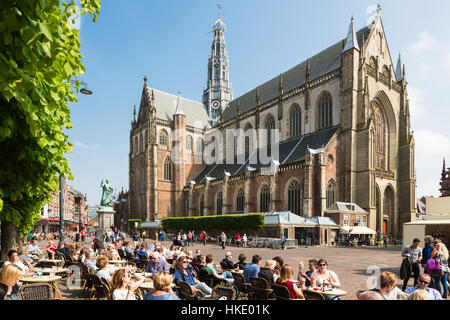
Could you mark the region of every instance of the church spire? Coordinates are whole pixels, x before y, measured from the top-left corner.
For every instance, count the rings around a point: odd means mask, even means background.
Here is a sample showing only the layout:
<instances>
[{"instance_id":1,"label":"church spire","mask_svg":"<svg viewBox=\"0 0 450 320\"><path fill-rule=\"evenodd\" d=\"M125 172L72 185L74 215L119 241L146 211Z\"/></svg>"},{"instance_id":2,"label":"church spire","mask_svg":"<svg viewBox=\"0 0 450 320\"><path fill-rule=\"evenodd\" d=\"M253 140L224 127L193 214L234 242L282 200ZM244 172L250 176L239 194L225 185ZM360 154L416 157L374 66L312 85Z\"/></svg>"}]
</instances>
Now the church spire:
<instances>
[{"instance_id":1,"label":"church spire","mask_svg":"<svg viewBox=\"0 0 450 320\"><path fill-rule=\"evenodd\" d=\"M178 96L177 100L176 109L174 115L184 115L186 114L182 111L181 106L181 93L182 92L178 91Z\"/></svg>"},{"instance_id":2,"label":"church spire","mask_svg":"<svg viewBox=\"0 0 450 320\"><path fill-rule=\"evenodd\" d=\"M399 56L398 59L395 73L396 77L396 81L399 82L403 79L403 73L402 66L401 55L399 52Z\"/></svg>"},{"instance_id":3,"label":"church spire","mask_svg":"<svg viewBox=\"0 0 450 320\"><path fill-rule=\"evenodd\" d=\"M446 174L446 169L445 158L444 156L443 163L442 178L444 178Z\"/></svg>"},{"instance_id":4,"label":"church spire","mask_svg":"<svg viewBox=\"0 0 450 320\"><path fill-rule=\"evenodd\" d=\"M134 123L136 123L136 105L134 105L134 110L133 115Z\"/></svg>"},{"instance_id":5,"label":"church spire","mask_svg":"<svg viewBox=\"0 0 450 320\"><path fill-rule=\"evenodd\" d=\"M343 53L347 52L348 50L355 49L360 50L360 49L356 35L355 29L354 26L354 19L352 16L351 20L345 45L345 46L342 52Z\"/></svg>"}]
</instances>

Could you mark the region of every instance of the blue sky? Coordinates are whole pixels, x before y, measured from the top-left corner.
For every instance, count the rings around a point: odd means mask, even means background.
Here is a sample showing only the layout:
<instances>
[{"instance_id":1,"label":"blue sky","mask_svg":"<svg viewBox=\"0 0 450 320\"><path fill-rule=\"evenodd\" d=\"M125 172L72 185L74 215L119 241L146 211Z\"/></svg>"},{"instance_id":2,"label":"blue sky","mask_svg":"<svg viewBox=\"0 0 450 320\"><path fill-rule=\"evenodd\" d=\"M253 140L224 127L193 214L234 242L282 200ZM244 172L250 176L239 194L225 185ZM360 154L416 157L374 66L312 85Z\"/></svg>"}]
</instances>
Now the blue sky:
<instances>
[{"instance_id":1,"label":"blue sky","mask_svg":"<svg viewBox=\"0 0 450 320\"><path fill-rule=\"evenodd\" d=\"M201 102L202 86L206 85L206 65L212 39L211 28L217 17L216 0L142 0L124 1L104 0L98 21L94 24L89 17L83 16L80 25L80 39L86 72L82 78L94 93L90 96L78 95L79 102L70 105L73 128L67 131L74 148L68 158L75 180L70 182L77 190L88 194L89 205L99 204L101 196L100 179L108 177L115 189L128 188L128 168L129 136L133 105L139 106L144 74L148 79L149 85L160 90L175 94L180 90L184 97ZM323 0L311 1L289 0L224 0L221 16L227 25L226 37L231 69L230 76L236 98L344 38L352 15L358 30L365 25L376 2L363 0ZM396 63L399 51L405 64L416 145L417 196L438 194L442 160L445 155L450 165L450 137L448 133L448 100L450 65L450 0L434 0L430 6L421 1L391 0L378 2L382 5L382 17L392 58Z\"/></svg>"}]
</instances>

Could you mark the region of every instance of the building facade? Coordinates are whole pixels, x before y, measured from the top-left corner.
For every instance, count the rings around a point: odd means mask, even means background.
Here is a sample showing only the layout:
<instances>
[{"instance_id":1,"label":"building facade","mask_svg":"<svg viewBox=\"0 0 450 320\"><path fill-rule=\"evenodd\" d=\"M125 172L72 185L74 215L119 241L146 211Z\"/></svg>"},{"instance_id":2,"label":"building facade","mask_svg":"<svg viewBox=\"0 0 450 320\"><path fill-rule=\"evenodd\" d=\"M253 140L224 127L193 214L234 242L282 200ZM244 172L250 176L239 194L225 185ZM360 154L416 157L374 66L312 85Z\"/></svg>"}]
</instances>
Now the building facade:
<instances>
[{"instance_id":1,"label":"building facade","mask_svg":"<svg viewBox=\"0 0 450 320\"><path fill-rule=\"evenodd\" d=\"M214 215L240 213L288 211L304 217L325 216L326 209L336 202L355 203L367 212L367 227L389 235L395 239L401 238L403 223L413 221L416 217L415 200L414 140L410 125L410 115L405 70L399 57L395 67L391 57L380 14L373 23L356 32L352 18L346 38L249 92L233 100L230 80L229 59L225 46L225 25L219 17L213 28L214 38L208 66L208 86L203 95L203 104L156 90L148 85L145 78L138 118L135 110L130 132L129 183L130 218L154 221L165 217Z\"/></svg>"},{"instance_id":2,"label":"building facade","mask_svg":"<svg viewBox=\"0 0 450 320\"><path fill-rule=\"evenodd\" d=\"M76 190L71 186L67 184L65 179L62 179L63 185L64 222L65 232L69 230L77 230L81 227L89 225L88 208L86 200L86 196ZM60 193L51 192L52 201L43 207L40 214L40 220L35 225L35 230L39 232L59 232L60 222Z\"/></svg>"}]
</instances>

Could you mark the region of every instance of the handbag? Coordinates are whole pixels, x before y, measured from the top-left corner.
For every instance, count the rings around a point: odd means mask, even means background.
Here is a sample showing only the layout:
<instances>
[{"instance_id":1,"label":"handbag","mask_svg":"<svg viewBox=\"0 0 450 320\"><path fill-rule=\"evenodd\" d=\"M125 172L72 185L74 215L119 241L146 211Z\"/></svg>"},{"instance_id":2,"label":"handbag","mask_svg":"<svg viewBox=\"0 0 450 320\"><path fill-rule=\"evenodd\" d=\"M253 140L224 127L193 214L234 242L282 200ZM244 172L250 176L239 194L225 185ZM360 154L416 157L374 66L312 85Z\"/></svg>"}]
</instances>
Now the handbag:
<instances>
[{"instance_id":1,"label":"handbag","mask_svg":"<svg viewBox=\"0 0 450 320\"><path fill-rule=\"evenodd\" d=\"M436 259L436 255L434 258L430 259L431 260L435 262L434 268L431 268L431 274L432 276L439 277L444 276L444 272L442 266L442 262L439 254L439 259Z\"/></svg>"}]
</instances>

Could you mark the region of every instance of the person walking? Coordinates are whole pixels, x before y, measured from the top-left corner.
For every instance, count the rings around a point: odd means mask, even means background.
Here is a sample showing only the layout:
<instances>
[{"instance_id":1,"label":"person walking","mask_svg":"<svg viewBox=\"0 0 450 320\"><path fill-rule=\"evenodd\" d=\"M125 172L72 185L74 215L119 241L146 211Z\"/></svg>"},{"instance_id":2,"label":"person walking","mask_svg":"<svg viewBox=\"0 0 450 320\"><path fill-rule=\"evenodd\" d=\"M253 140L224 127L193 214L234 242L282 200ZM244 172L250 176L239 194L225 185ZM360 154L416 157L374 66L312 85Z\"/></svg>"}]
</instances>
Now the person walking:
<instances>
[{"instance_id":1,"label":"person walking","mask_svg":"<svg viewBox=\"0 0 450 320\"><path fill-rule=\"evenodd\" d=\"M189 231L188 236L188 246L193 246L193 235L191 231Z\"/></svg>"},{"instance_id":2,"label":"person walking","mask_svg":"<svg viewBox=\"0 0 450 320\"><path fill-rule=\"evenodd\" d=\"M248 242L247 236L244 232L244 234L242 238L242 246L244 249L247 245L247 240Z\"/></svg>"},{"instance_id":3,"label":"person walking","mask_svg":"<svg viewBox=\"0 0 450 320\"><path fill-rule=\"evenodd\" d=\"M187 242L187 236L185 232L183 232L182 239L183 239L183 243L184 247L186 247L188 243Z\"/></svg>"},{"instance_id":4,"label":"person walking","mask_svg":"<svg viewBox=\"0 0 450 320\"><path fill-rule=\"evenodd\" d=\"M384 238L384 245L386 249L388 246L388 236L387 234Z\"/></svg>"},{"instance_id":5,"label":"person walking","mask_svg":"<svg viewBox=\"0 0 450 320\"><path fill-rule=\"evenodd\" d=\"M429 273L428 272L426 268L427 263L431 256L432 250L433 252L434 247L433 243L434 239L433 237L428 235L428 236L425 237L425 246L422 251L422 261L421 263L425 273Z\"/></svg>"},{"instance_id":6,"label":"person walking","mask_svg":"<svg viewBox=\"0 0 450 320\"><path fill-rule=\"evenodd\" d=\"M283 235L281 239L281 246L282 250L285 250L286 246L286 242L287 240L285 235Z\"/></svg>"},{"instance_id":7,"label":"person walking","mask_svg":"<svg viewBox=\"0 0 450 320\"><path fill-rule=\"evenodd\" d=\"M402 273L404 266L404 264L407 269L407 260L411 266L411 270L414 275L414 286L416 286L418 282L420 275L420 269L419 264L422 260L422 250L419 246L421 241L416 238L413 240L413 244L404 248L401 253L401 256L405 258L401 268L400 273L403 277L404 281L402 289L405 292L411 273L406 272Z\"/></svg>"},{"instance_id":8,"label":"person walking","mask_svg":"<svg viewBox=\"0 0 450 320\"><path fill-rule=\"evenodd\" d=\"M222 232L220 236L220 240L222 248L223 249L225 249L226 245L227 238L224 232Z\"/></svg>"},{"instance_id":9,"label":"person walking","mask_svg":"<svg viewBox=\"0 0 450 320\"><path fill-rule=\"evenodd\" d=\"M448 294L448 287L447 278L449 270L448 261L449 255L448 250L444 243L437 243L431 254L430 258L435 260L436 265L440 266L440 268L432 272L432 276L435 284L435 289L440 293L442 292L441 287L442 282L443 290L442 297L447 300Z\"/></svg>"},{"instance_id":10,"label":"person walking","mask_svg":"<svg viewBox=\"0 0 450 320\"><path fill-rule=\"evenodd\" d=\"M203 231L201 235L201 239L203 240L203 244L205 247L206 243L207 235L206 231Z\"/></svg>"}]
</instances>

